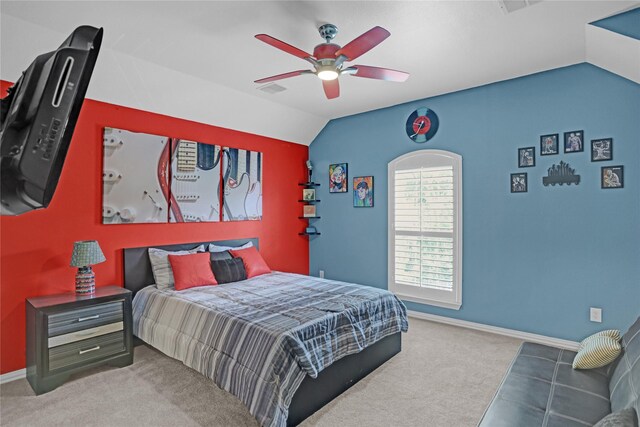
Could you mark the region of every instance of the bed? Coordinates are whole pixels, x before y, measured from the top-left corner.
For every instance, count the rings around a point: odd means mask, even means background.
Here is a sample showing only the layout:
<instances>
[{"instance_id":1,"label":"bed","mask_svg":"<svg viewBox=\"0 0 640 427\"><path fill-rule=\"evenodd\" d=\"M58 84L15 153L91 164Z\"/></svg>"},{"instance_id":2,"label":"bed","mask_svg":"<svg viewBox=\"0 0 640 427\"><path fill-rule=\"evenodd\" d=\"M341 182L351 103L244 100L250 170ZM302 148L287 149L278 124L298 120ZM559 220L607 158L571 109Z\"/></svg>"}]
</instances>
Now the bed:
<instances>
[{"instance_id":1,"label":"bed","mask_svg":"<svg viewBox=\"0 0 640 427\"><path fill-rule=\"evenodd\" d=\"M262 426L296 425L378 367L401 350L401 332L407 330L406 308L393 294L376 288L333 281L289 273L275 272L238 282L195 288L183 291L157 290L147 253L148 247L124 249L125 287L134 293L134 334L141 340L210 378L220 387L238 397ZM153 247L174 251L194 248L204 242ZM258 239L211 242L219 245L238 246L250 241L257 247Z\"/></svg>"}]
</instances>

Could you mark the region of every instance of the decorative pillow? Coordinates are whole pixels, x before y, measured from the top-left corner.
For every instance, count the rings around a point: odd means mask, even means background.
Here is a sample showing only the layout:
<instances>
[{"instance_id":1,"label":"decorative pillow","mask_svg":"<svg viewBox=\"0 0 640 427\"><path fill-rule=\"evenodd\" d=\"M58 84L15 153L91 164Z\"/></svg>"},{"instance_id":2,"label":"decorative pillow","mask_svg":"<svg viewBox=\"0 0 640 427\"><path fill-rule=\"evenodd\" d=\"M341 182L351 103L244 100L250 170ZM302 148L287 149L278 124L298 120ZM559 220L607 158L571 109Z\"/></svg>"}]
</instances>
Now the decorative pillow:
<instances>
[{"instance_id":1,"label":"decorative pillow","mask_svg":"<svg viewBox=\"0 0 640 427\"><path fill-rule=\"evenodd\" d=\"M208 248L209 252L222 252L230 250L237 250L246 249L252 247L253 247L253 243L251 241L243 245L235 247L227 246L219 246L211 243Z\"/></svg>"},{"instance_id":2,"label":"decorative pillow","mask_svg":"<svg viewBox=\"0 0 640 427\"><path fill-rule=\"evenodd\" d=\"M225 259L211 262L211 266L216 279L219 284L241 281L247 278L243 260L240 258L233 258L229 259Z\"/></svg>"},{"instance_id":3,"label":"decorative pillow","mask_svg":"<svg viewBox=\"0 0 640 427\"><path fill-rule=\"evenodd\" d=\"M247 276L249 278L264 274L271 273L271 271L266 263L258 251L255 247L250 247L250 248L238 250L231 250L229 251L234 258L241 258L243 261Z\"/></svg>"},{"instance_id":4,"label":"decorative pillow","mask_svg":"<svg viewBox=\"0 0 640 427\"><path fill-rule=\"evenodd\" d=\"M593 426L595 427L638 427L638 420L635 408L631 407L626 409L616 412L609 414L602 419Z\"/></svg>"},{"instance_id":5,"label":"decorative pillow","mask_svg":"<svg viewBox=\"0 0 640 427\"><path fill-rule=\"evenodd\" d=\"M175 290L182 290L194 287L213 285L218 284L211 269L209 255L208 253L195 253L186 255L168 255L175 281Z\"/></svg>"},{"instance_id":6,"label":"decorative pillow","mask_svg":"<svg viewBox=\"0 0 640 427\"><path fill-rule=\"evenodd\" d=\"M573 364L573 369L591 369L604 366L612 362L617 358L621 351L621 345L613 338L606 336L599 336L586 340L583 348L579 350L574 359Z\"/></svg>"},{"instance_id":7,"label":"decorative pillow","mask_svg":"<svg viewBox=\"0 0 640 427\"><path fill-rule=\"evenodd\" d=\"M234 259L228 251L223 251L221 252L210 252L210 258L211 262L216 261L228 259Z\"/></svg>"},{"instance_id":8,"label":"decorative pillow","mask_svg":"<svg viewBox=\"0 0 640 427\"><path fill-rule=\"evenodd\" d=\"M149 248L148 252L156 285L158 289L168 289L174 287L174 279L170 263L169 264L168 255L185 255L200 252L204 252L204 246L202 245L190 250L178 251L168 251L156 248Z\"/></svg>"},{"instance_id":9,"label":"decorative pillow","mask_svg":"<svg viewBox=\"0 0 640 427\"><path fill-rule=\"evenodd\" d=\"M592 338L604 336L609 337L613 339L618 342L621 340L621 334L619 330L606 330L599 332L588 337L583 340L580 344L579 350L580 349L582 349L586 343L587 342Z\"/></svg>"}]
</instances>

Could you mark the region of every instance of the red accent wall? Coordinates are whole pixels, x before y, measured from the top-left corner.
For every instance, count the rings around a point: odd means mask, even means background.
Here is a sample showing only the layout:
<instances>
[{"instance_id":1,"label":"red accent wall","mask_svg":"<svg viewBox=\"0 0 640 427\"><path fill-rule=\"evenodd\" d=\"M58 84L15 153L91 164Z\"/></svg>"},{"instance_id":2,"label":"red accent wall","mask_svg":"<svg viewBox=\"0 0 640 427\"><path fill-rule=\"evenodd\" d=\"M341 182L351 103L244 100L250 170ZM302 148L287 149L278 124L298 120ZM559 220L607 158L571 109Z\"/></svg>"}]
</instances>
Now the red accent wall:
<instances>
[{"instance_id":1,"label":"red accent wall","mask_svg":"<svg viewBox=\"0 0 640 427\"><path fill-rule=\"evenodd\" d=\"M300 219L300 188L296 183L306 181L305 161L308 157L308 147L283 141L86 99L83 105L55 196L47 209L34 211L14 217L0 216L0 372L5 373L25 367L25 299L29 297L74 291L75 269L69 266L73 242L78 240L97 239L108 261L94 266L97 286L113 284L123 285L122 248L223 239L259 237L260 251L271 269L308 274L309 258L308 241L297 233L305 226ZM102 131L105 126L139 132L157 134L263 152L263 221L218 223L102 225ZM4 95L9 83L0 80L0 89Z\"/></svg>"}]
</instances>

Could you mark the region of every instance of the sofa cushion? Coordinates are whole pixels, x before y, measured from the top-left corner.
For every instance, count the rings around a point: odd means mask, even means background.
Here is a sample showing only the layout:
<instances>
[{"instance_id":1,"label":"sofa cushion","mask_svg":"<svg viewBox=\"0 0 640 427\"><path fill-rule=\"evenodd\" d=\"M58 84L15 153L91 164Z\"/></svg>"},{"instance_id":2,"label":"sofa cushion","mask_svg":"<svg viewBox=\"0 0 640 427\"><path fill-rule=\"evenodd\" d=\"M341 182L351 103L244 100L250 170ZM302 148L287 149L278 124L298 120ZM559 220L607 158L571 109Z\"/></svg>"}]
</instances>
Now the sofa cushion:
<instances>
[{"instance_id":1,"label":"sofa cushion","mask_svg":"<svg viewBox=\"0 0 640 427\"><path fill-rule=\"evenodd\" d=\"M538 426L564 426L562 427L593 425L610 412L607 369L601 368L585 371L574 371L571 365L576 352L525 342L521 347L506 375L501 386L479 425L484 427L505 426L533 427Z\"/></svg>"},{"instance_id":2,"label":"sofa cushion","mask_svg":"<svg viewBox=\"0 0 640 427\"><path fill-rule=\"evenodd\" d=\"M638 421L636 413L634 408L630 407L621 411L612 413L606 416L593 427L638 427Z\"/></svg>"},{"instance_id":3,"label":"sofa cushion","mask_svg":"<svg viewBox=\"0 0 640 427\"><path fill-rule=\"evenodd\" d=\"M621 352L622 348L618 341L608 336L598 336L587 340L584 344L582 344L579 351L574 359L573 366L574 369L591 369L608 365L618 358Z\"/></svg>"},{"instance_id":4,"label":"sofa cushion","mask_svg":"<svg viewBox=\"0 0 640 427\"><path fill-rule=\"evenodd\" d=\"M621 340L621 334L619 330L609 329L611 330L605 330L594 334L589 336L580 342L579 350L582 350L587 343L591 340L600 337L608 337L613 339L618 342Z\"/></svg>"},{"instance_id":5,"label":"sofa cushion","mask_svg":"<svg viewBox=\"0 0 640 427\"><path fill-rule=\"evenodd\" d=\"M622 339L623 353L613 365L612 374L609 383L611 406L613 413L633 406L640 415L640 317L636 321L624 335Z\"/></svg>"}]
</instances>

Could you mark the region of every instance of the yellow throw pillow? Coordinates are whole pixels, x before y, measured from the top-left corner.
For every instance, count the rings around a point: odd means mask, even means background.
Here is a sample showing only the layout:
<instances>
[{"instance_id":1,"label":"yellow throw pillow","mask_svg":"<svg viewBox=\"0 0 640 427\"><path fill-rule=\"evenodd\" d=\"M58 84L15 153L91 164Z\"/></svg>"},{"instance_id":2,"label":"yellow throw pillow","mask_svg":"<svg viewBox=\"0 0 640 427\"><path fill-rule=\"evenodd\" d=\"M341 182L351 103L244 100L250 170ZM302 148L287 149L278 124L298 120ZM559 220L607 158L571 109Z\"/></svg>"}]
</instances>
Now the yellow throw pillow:
<instances>
[{"instance_id":1,"label":"yellow throw pillow","mask_svg":"<svg viewBox=\"0 0 640 427\"><path fill-rule=\"evenodd\" d=\"M582 349L585 345L586 342L594 338L604 336L609 337L613 339L618 343L621 339L621 334L619 330L605 330L592 335L591 335L583 340L580 344L579 349Z\"/></svg>"},{"instance_id":2,"label":"yellow throw pillow","mask_svg":"<svg viewBox=\"0 0 640 427\"><path fill-rule=\"evenodd\" d=\"M613 338L606 336L598 336L596 337L591 337L584 342L584 346L576 355L573 362L573 369L591 369L604 366L612 362L617 358L621 351L621 345Z\"/></svg>"}]
</instances>

